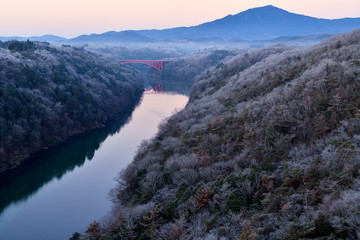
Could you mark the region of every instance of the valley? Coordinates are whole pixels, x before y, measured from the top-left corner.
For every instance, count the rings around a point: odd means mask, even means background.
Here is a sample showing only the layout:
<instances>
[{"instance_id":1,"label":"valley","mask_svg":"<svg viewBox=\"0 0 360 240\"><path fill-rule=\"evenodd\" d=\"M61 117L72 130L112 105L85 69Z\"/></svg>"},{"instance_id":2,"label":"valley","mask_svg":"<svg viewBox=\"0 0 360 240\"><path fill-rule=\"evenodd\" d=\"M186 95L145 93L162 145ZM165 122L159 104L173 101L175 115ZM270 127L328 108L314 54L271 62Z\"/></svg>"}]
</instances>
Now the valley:
<instances>
[{"instance_id":1,"label":"valley","mask_svg":"<svg viewBox=\"0 0 360 240\"><path fill-rule=\"evenodd\" d=\"M356 239L359 212L357 211L359 166L358 151L359 121L358 117L359 87L360 31L333 37L317 45L307 48L291 48L283 46L276 46L242 52L215 66L209 68L196 77L187 106L161 126L155 138L141 147L133 162L122 173L117 187L113 189L112 198L115 205L104 228L94 224L89 226L87 236L97 236L90 229L97 227L102 236L111 239L145 239L149 236L155 239L214 239L218 238L231 239L248 239L250 235L263 239L302 239L330 237Z\"/></svg>"},{"instance_id":2,"label":"valley","mask_svg":"<svg viewBox=\"0 0 360 240\"><path fill-rule=\"evenodd\" d=\"M88 32L82 27L80 34L72 37L62 37L52 34L0 37L0 240L36 240L117 240L248 239L290 240L301 239L359 239L360 235L360 23L359 17L327 18L313 17L267 5L186 26L159 28L135 28L131 30L110 31L99 22L126 16L116 13L102 18L84 17L85 25L96 19L91 29L102 26L103 33ZM157 20L150 9L140 15L152 14L149 22ZM193 8L187 8L188 13L180 16L188 18ZM130 2L116 9L120 13ZM108 6L102 4L97 14ZM169 5L160 5L156 13L161 16L160 7ZM321 11L331 7L329 2ZM124 21L116 24L129 24L133 23ZM206 2L207 8L215 2Z\"/></svg>"}]
</instances>

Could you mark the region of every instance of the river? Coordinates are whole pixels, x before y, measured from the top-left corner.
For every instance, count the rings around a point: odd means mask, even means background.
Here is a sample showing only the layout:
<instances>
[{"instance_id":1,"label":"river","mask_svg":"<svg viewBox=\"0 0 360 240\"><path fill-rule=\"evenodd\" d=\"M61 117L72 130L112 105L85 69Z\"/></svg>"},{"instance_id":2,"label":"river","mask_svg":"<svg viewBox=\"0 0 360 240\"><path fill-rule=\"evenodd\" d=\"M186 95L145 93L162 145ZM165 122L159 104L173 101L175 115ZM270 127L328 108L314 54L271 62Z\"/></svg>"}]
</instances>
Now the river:
<instances>
[{"instance_id":1,"label":"river","mask_svg":"<svg viewBox=\"0 0 360 240\"><path fill-rule=\"evenodd\" d=\"M0 240L60 240L69 239L74 232L84 232L89 223L95 220L99 221L111 209L111 203L107 198L109 190L115 186L115 178L120 170L124 169L132 160L138 147L143 140L153 137L157 131L157 127L160 122L185 106L188 100L186 96L173 93L163 93L159 94L144 94L140 103L102 129L95 130L74 138L60 146L38 153L26 164L20 168L5 175L0 176Z\"/></svg>"}]
</instances>

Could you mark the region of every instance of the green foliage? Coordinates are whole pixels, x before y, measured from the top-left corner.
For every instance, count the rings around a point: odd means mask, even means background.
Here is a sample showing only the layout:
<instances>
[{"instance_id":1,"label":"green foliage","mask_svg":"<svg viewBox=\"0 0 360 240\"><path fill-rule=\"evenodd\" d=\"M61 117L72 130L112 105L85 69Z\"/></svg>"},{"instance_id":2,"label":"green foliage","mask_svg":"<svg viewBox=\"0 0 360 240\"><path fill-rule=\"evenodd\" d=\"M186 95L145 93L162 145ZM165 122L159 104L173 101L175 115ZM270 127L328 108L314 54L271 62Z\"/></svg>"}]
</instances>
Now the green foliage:
<instances>
[{"instance_id":1,"label":"green foliage","mask_svg":"<svg viewBox=\"0 0 360 240\"><path fill-rule=\"evenodd\" d=\"M173 155L174 154L174 150L172 148L168 148L162 151L164 152L162 154L164 159L166 159Z\"/></svg>"},{"instance_id":2,"label":"green foliage","mask_svg":"<svg viewBox=\"0 0 360 240\"><path fill-rule=\"evenodd\" d=\"M229 197L226 202L224 211L227 213L230 211L235 213L239 213L242 209L247 207L247 203L246 198L239 190L234 190Z\"/></svg>"},{"instance_id":3,"label":"green foliage","mask_svg":"<svg viewBox=\"0 0 360 240\"><path fill-rule=\"evenodd\" d=\"M212 218L207 221L206 220L205 226L206 224L207 231L208 231L214 228L216 225L219 219L219 215L217 214L215 214Z\"/></svg>"},{"instance_id":4,"label":"green foliage","mask_svg":"<svg viewBox=\"0 0 360 240\"><path fill-rule=\"evenodd\" d=\"M160 212L160 216L164 219L165 222L168 222L176 218L176 214L175 216L177 204L175 201L171 201L166 204Z\"/></svg>"},{"instance_id":5,"label":"green foliage","mask_svg":"<svg viewBox=\"0 0 360 240\"><path fill-rule=\"evenodd\" d=\"M185 183L181 183L181 184L178 188L176 192L176 197L177 199L181 199L188 188L188 187Z\"/></svg>"},{"instance_id":6,"label":"green foliage","mask_svg":"<svg viewBox=\"0 0 360 240\"><path fill-rule=\"evenodd\" d=\"M288 224L286 232L281 235L280 238L280 239L293 240L303 239L307 239L310 234L314 232L315 228L312 223L307 222L303 222L298 220L298 221L291 222Z\"/></svg>"},{"instance_id":7,"label":"green foliage","mask_svg":"<svg viewBox=\"0 0 360 240\"><path fill-rule=\"evenodd\" d=\"M225 181L232 187L236 187L236 185L239 181L243 180L243 178L237 174L233 173L231 174L230 175L226 177Z\"/></svg>"},{"instance_id":8,"label":"green foliage","mask_svg":"<svg viewBox=\"0 0 360 240\"><path fill-rule=\"evenodd\" d=\"M161 145L162 144L158 141L157 140L154 144L153 150L155 151L159 149Z\"/></svg>"},{"instance_id":9,"label":"green foliage","mask_svg":"<svg viewBox=\"0 0 360 240\"><path fill-rule=\"evenodd\" d=\"M264 171L272 171L276 169L275 165L273 164L270 156L269 155L265 155L263 161L261 163L261 169Z\"/></svg>"},{"instance_id":10,"label":"green foliage","mask_svg":"<svg viewBox=\"0 0 360 240\"><path fill-rule=\"evenodd\" d=\"M323 214L319 214L317 218L316 218L314 222L315 224L315 230L311 237L315 238L318 237L328 236L335 231L331 224L328 220Z\"/></svg>"},{"instance_id":11,"label":"green foliage","mask_svg":"<svg viewBox=\"0 0 360 240\"><path fill-rule=\"evenodd\" d=\"M252 165L252 167L249 173L247 174L246 179L250 181L250 182L254 182L256 179L258 175L258 171L256 167L257 166Z\"/></svg>"},{"instance_id":12,"label":"green foliage","mask_svg":"<svg viewBox=\"0 0 360 240\"><path fill-rule=\"evenodd\" d=\"M80 240L81 238L81 234L79 232L75 232L75 234L74 232L71 238L68 239L71 240Z\"/></svg>"},{"instance_id":13,"label":"green foliage","mask_svg":"<svg viewBox=\"0 0 360 240\"><path fill-rule=\"evenodd\" d=\"M34 43L28 40L24 42L22 41L13 40L7 43L8 47L8 49L14 52L16 51L21 52L32 51L36 49L36 47Z\"/></svg>"}]
</instances>

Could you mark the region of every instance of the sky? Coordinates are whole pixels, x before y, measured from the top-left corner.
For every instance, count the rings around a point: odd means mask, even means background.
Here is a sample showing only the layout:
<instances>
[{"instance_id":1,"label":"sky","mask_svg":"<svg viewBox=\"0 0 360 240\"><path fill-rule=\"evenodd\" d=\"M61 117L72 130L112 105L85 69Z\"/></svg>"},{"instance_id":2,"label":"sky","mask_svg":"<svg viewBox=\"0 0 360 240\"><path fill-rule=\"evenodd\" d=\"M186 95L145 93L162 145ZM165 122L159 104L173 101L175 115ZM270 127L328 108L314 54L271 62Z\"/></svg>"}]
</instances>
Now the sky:
<instances>
[{"instance_id":1,"label":"sky","mask_svg":"<svg viewBox=\"0 0 360 240\"><path fill-rule=\"evenodd\" d=\"M360 0L249 0L0 0L0 36L22 36L26 37L50 34L66 37L75 37L82 34L101 33L108 31L113 31L147 29L160 29L183 26L191 26L218 19L230 14L236 14L251 8L272 5L291 12L321 18L334 19L348 17L360 17Z\"/></svg>"}]
</instances>

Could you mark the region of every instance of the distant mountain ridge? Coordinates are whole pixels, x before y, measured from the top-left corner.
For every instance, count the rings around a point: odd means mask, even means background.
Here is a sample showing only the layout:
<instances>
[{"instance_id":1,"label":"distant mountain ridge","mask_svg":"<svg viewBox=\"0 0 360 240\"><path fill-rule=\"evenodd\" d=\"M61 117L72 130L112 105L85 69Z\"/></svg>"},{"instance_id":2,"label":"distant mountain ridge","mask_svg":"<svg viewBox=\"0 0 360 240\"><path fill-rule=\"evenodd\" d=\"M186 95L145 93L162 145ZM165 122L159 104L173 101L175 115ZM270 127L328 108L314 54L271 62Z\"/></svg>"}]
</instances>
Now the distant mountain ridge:
<instances>
[{"instance_id":1,"label":"distant mountain ridge","mask_svg":"<svg viewBox=\"0 0 360 240\"><path fill-rule=\"evenodd\" d=\"M159 30L155 29L151 30L141 30L111 31L100 34L81 35L77 37L70 39L63 38L51 35L46 35L39 37L29 37L30 40L37 41L59 42L98 43L149 43L158 41L177 40L219 41L224 40L241 40L248 41L261 40L259 41L278 39L278 40L296 37L300 37L326 35L331 35L340 33L349 32L360 27L360 18L324 19L318 18L292 13L268 4L268 6L253 8L234 15L229 15L223 18L190 27L181 27ZM15 40L26 40L29 38L21 37L0 37L0 41Z\"/></svg>"},{"instance_id":2,"label":"distant mountain ridge","mask_svg":"<svg viewBox=\"0 0 360 240\"><path fill-rule=\"evenodd\" d=\"M223 39L230 39L237 38L245 40L267 40L279 37L316 35L321 34L336 34L351 31L360 27L360 18L346 18L333 20L316 18L288 12L282 9L270 5L262 7L255 8L233 15L229 15L223 18L191 27L184 27L160 30L141 30L136 32L148 37L160 40L187 38L191 39L206 38L212 38L219 37Z\"/></svg>"},{"instance_id":3,"label":"distant mountain ridge","mask_svg":"<svg viewBox=\"0 0 360 240\"><path fill-rule=\"evenodd\" d=\"M10 41L12 40L25 41L29 39L31 41L43 41L52 43L57 42L63 42L68 40L65 38L53 35L42 35L44 36L40 36L22 37L18 36L4 37L0 37L0 41Z\"/></svg>"},{"instance_id":4,"label":"distant mountain ridge","mask_svg":"<svg viewBox=\"0 0 360 240\"><path fill-rule=\"evenodd\" d=\"M75 38L68 40L71 42L107 42L105 43L114 42L137 42L135 43L144 42L150 42L154 41L154 40L148 37L144 36L140 34L135 31L128 30L126 31L121 31L119 32L111 31L101 34L82 35Z\"/></svg>"}]
</instances>

